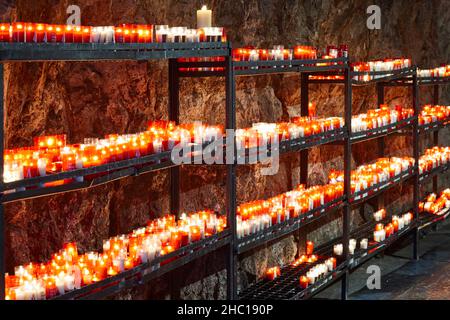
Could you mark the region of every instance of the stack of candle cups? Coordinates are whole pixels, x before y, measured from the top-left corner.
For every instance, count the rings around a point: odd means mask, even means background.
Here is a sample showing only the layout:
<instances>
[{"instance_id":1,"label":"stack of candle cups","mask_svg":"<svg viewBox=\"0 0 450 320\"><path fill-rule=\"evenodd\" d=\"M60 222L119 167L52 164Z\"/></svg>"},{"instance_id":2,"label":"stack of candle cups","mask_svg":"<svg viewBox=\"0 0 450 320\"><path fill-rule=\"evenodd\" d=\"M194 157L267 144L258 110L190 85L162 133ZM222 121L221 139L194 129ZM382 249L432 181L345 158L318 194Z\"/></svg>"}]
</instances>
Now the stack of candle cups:
<instances>
[{"instance_id":1,"label":"stack of candle cups","mask_svg":"<svg viewBox=\"0 0 450 320\"><path fill-rule=\"evenodd\" d=\"M450 106L440 106L438 105L434 106L430 105L427 105L423 106L419 116L419 125L426 125L431 123L438 122L438 121L443 122L447 121L450 117Z\"/></svg>"},{"instance_id":2,"label":"stack of candle cups","mask_svg":"<svg viewBox=\"0 0 450 320\"><path fill-rule=\"evenodd\" d=\"M424 201L419 202L419 212L424 212L436 215L440 215L444 214L445 209L450 208L450 187L441 192L439 197L434 193L429 194Z\"/></svg>"},{"instance_id":3,"label":"stack of candle cups","mask_svg":"<svg viewBox=\"0 0 450 320\"><path fill-rule=\"evenodd\" d=\"M435 146L435 147L425 150L425 154L420 157L419 162L419 173L421 174L430 171L435 168L445 165L449 162L450 158L450 147L441 147Z\"/></svg>"},{"instance_id":4,"label":"stack of candle cups","mask_svg":"<svg viewBox=\"0 0 450 320\"><path fill-rule=\"evenodd\" d=\"M146 25L124 24L117 26L78 26L15 22L11 24L5 23L0 23L0 42L37 43L141 43L164 42L223 42L227 40L223 28L219 27L207 27L196 29L190 29L186 27L170 27L167 25Z\"/></svg>"},{"instance_id":5,"label":"stack of candle cups","mask_svg":"<svg viewBox=\"0 0 450 320\"><path fill-rule=\"evenodd\" d=\"M400 157L394 157L390 158L380 158L374 163L360 166L351 172L351 193L357 193L380 183L385 182L407 171L414 166L414 158L408 157L398 158ZM343 171L331 171L329 175L330 183L342 183L344 179ZM355 196L355 200L359 200L361 198L366 196L367 194ZM373 192L378 191L375 188Z\"/></svg>"},{"instance_id":6,"label":"stack of candle cups","mask_svg":"<svg viewBox=\"0 0 450 320\"><path fill-rule=\"evenodd\" d=\"M374 233L373 232L375 242L381 242L383 241L392 235L403 229L407 226L410 225L413 219L413 214L409 212L400 216L393 216L391 222L386 225L380 223L376 225Z\"/></svg>"},{"instance_id":7,"label":"stack of candle cups","mask_svg":"<svg viewBox=\"0 0 450 320\"><path fill-rule=\"evenodd\" d=\"M389 125L392 125L399 121L413 117L414 113L414 109L406 109L396 105L395 109L390 109L385 105L381 105L380 109L374 109L370 110L366 113L357 115L352 117L352 132L360 132L364 131L378 128Z\"/></svg>"},{"instance_id":8,"label":"stack of candle cups","mask_svg":"<svg viewBox=\"0 0 450 320\"><path fill-rule=\"evenodd\" d=\"M389 71L400 70L405 68L409 68L412 66L411 59L407 58L399 58L397 59L393 59L377 60L366 62L357 62L352 64L352 70L355 72L364 72L364 74L359 75L355 75L353 79L357 81L364 81L366 82L371 80L385 77L390 74L376 75L370 75L365 72L376 72Z\"/></svg>"},{"instance_id":9,"label":"stack of candle cups","mask_svg":"<svg viewBox=\"0 0 450 320\"><path fill-rule=\"evenodd\" d=\"M443 64L439 67L428 69L418 69L417 72L417 76L420 77L431 77L435 78L450 77L450 64L444 65L446 64Z\"/></svg>"},{"instance_id":10,"label":"stack of candle cups","mask_svg":"<svg viewBox=\"0 0 450 320\"><path fill-rule=\"evenodd\" d=\"M171 150L177 143L208 142L214 137L222 134L224 129L220 126L209 126L198 123L191 124L176 125L172 122L158 121L149 123L148 130L139 133L120 135L114 134L108 135L103 139L86 138L83 144L66 145L66 135L35 137L33 147L5 150L4 157L4 181L8 182L50 174L95 166L125 160L136 158ZM58 184L70 182L70 180L66 180L48 184Z\"/></svg>"},{"instance_id":11,"label":"stack of candle cups","mask_svg":"<svg viewBox=\"0 0 450 320\"><path fill-rule=\"evenodd\" d=\"M224 230L226 226L226 218L211 211L203 211L187 215L183 214L178 221L173 215L150 221L147 227L137 229L129 234L117 236L104 241L102 252L90 252L80 255L75 242L64 245L63 249L53 255L51 260L45 263L31 263L25 266L17 266L13 275L6 275L6 299L15 300L39 300L51 298L113 276L142 264L151 262L157 258L189 244L209 237ZM153 268L158 268L158 264L154 264Z\"/></svg>"},{"instance_id":12,"label":"stack of candle cups","mask_svg":"<svg viewBox=\"0 0 450 320\"><path fill-rule=\"evenodd\" d=\"M237 209L237 234L238 238L242 238L258 232L276 224L292 219L296 218L316 208L335 200L343 195L343 183L338 183L333 185L316 186L306 189L303 184L293 190L266 200L260 200L247 203L240 205Z\"/></svg>"}]
</instances>

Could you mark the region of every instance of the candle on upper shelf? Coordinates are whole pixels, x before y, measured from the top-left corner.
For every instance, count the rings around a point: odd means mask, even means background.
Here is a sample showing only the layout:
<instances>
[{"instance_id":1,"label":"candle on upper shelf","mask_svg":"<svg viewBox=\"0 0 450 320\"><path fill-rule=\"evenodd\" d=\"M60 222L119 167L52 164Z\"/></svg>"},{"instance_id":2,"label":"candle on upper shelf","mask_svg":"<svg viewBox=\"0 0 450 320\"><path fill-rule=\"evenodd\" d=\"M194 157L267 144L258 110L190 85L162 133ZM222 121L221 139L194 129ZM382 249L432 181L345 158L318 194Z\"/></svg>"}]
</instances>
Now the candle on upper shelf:
<instances>
[{"instance_id":1,"label":"candle on upper shelf","mask_svg":"<svg viewBox=\"0 0 450 320\"><path fill-rule=\"evenodd\" d=\"M201 9L199 10L197 10L197 27L198 29L203 28L207 28L212 26L212 10L209 9L208 10L206 5L203 5Z\"/></svg>"}]
</instances>

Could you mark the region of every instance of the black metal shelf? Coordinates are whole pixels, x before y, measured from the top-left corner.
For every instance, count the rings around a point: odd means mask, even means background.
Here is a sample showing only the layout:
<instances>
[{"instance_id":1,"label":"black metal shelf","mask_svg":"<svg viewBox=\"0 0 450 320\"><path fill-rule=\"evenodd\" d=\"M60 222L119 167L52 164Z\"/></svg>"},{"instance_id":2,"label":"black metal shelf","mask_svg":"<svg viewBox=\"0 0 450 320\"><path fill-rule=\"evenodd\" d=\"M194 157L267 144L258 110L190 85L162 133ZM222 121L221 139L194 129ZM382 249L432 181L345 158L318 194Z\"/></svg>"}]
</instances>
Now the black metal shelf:
<instances>
[{"instance_id":1,"label":"black metal shelf","mask_svg":"<svg viewBox=\"0 0 450 320\"><path fill-rule=\"evenodd\" d=\"M220 248L230 243L230 232L228 229L220 233L196 242L163 256L161 256L148 263L142 264L129 270L125 271L114 276L109 277L99 282L73 290L53 298L54 300L95 299L99 299L104 298L128 288L134 287L145 283L168 272L180 267L196 259Z\"/></svg>"},{"instance_id":2,"label":"black metal shelf","mask_svg":"<svg viewBox=\"0 0 450 320\"><path fill-rule=\"evenodd\" d=\"M230 44L226 42L200 42L198 43L138 43L122 44L116 43L107 44L95 43L88 44L42 43L0 43L0 61L90 61L113 60L127 60L142 61L154 59L169 59L195 57L204 57L229 56Z\"/></svg>"},{"instance_id":3,"label":"black metal shelf","mask_svg":"<svg viewBox=\"0 0 450 320\"><path fill-rule=\"evenodd\" d=\"M355 86L364 86L369 85L380 82L389 82L394 80L403 79L412 76L416 74L416 67L412 67L406 68L396 70L386 71L371 71L351 72L351 77L368 75L372 76L381 76L374 79L370 79L372 80L366 81L352 80L352 84Z\"/></svg>"},{"instance_id":4,"label":"black metal shelf","mask_svg":"<svg viewBox=\"0 0 450 320\"><path fill-rule=\"evenodd\" d=\"M372 198L377 196L396 185L397 185L415 176L417 171L417 167L415 166L406 171L403 172L398 175L393 177L386 181L379 183L375 184L368 188L352 194L350 197L349 202L350 205L353 206L359 205L367 201ZM358 200L354 198L359 197Z\"/></svg>"},{"instance_id":5,"label":"black metal shelf","mask_svg":"<svg viewBox=\"0 0 450 320\"><path fill-rule=\"evenodd\" d=\"M392 124L391 124L377 128L359 132L355 132L351 134L351 142L353 144L378 138L390 135L390 134L398 132L413 125L414 121L418 117L412 116L414 117L407 118Z\"/></svg>"},{"instance_id":6,"label":"black metal shelf","mask_svg":"<svg viewBox=\"0 0 450 320\"><path fill-rule=\"evenodd\" d=\"M442 121L438 121L422 125L419 125L418 129L420 134L424 134L430 132L434 132L440 130L449 126L450 124L450 119L446 119Z\"/></svg>"},{"instance_id":7,"label":"black metal shelf","mask_svg":"<svg viewBox=\"0 0 450 320\"><path fill-rule=\"evenodd\" d=\"M449 84L450 82L450 77L418 77L418 84L421 85L432 85Z\"/></svg>"},{"instance_id":8,"label":"black metal shelf","mask_svg":"<svg viewBox=\"0 0 450 320\"><path fill-rule=\"evenodd\" d=\"M446 172L449 169L450 165L450 164L447 163L447 164L439 166L435 168L430 171L425 172L419 175L419 183L422 184L426 183L429 179L434 177L438 175L439 174Z\"/></svg>"},{"instance_id":9,"label":"black metal shelf","mask_svg":"<svg viewBox=\"0 0 450 320\"><path fill-rule=\"evenodd\" d=\"M234 72L236 76L246 76L267 74L286 73L294 73L305 72L309 73L324 72L340 72L345 68L348 62L348 58L336 58L334 59L321 59L299 60L286 60L276 61L272 60L266 61L262 60L256 61L233 61Z\"/></svg>"},{"instance_id":10,"label":"black metal shelf","mask_svg":"<svg viewBox=\"0 0 450 320\"><path fill-rule=\"evenodd\" d=\"M254 234L245 237L237 241L237 250L238 254L241 254L255 248L281 238L313 222L318 220L327 215L332 211L339 209L343 206L345 197L341 197L314 209L296 218L290 219L272 226Z\"/></svg>"},{"instance_id":11,"label":"black metal shelf","mask_svg":"<svg viewBox=\"0 0 450 320\"><path fill-rule=\"evenodd\" d=\"M420 216L420 221L419 230L421 230L425 228L433 226L438 223L445 221L450 215L450 208L444 208L444 209L440 211L436 214L426 213L428 212L422 212Z\"/></svg>"}]
</instances>

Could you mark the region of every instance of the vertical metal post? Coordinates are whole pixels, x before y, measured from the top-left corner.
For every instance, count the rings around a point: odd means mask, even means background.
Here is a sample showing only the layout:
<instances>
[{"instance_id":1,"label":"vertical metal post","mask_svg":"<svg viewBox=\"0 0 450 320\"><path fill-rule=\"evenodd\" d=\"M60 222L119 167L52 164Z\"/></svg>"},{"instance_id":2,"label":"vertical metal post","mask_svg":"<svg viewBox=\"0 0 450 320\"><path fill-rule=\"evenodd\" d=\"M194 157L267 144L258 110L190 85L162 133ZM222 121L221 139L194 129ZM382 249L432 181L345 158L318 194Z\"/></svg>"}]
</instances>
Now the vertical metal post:
<instances>
[{"instance_id":1,"label":"vertical metal post","mask_svg":"<svg viewBox=\"0 0 450 320\"><path fill-rule=\"evenodd\" d=\"M178 75L177 59L169 59L169 121L175 121L178 125L179 121L179 83L180 79ZM170 171L170 213L179 216L180 212L180 166L176 166L169 169ZM170 291L171 299L176 300L180 300L180 290L182 286L181 279L180 277L170 277Z\"/></svg>"},{"instance_id":2,"label":"vertical metal post","mask_svg":"<svg viewBox=\"0 0 450 320\"><path fill-rule=\"evenodd\" d=\"M227 163L226 166L227 173L226 182L226 193L227 215L228 226L231 232L231 238L229 248L227 272L227 298L230 300L237 300L237 274L236 270L237 258L236 242L237 236L236 213L236 160L235 158L236 152L234 152L233 164ZM235 95L235 80L232 59L231 48L229 54L226 58L225 56L226 70L226 129L236 129Z\"/></svg>"},{"instance_id":3,"label":"vertical metal post","mask_svg":"<svg viewBox=\"0 0 450 320\"><path fill-rule=\"evenodd\" d=\"M301 116L308 116L309 114L309 81L308 83L309 73L301 73ZM304 184L307 185L308 179L308 153L309 155L308 149L300 150L300 184Z\"/></svg>"},{"instance_id":4,"label":"vertical metal post","mask_svg":"<svg viewBox=\"0 0 450 320\"><path fill-rule=\"evenodd\" d=\"M437 84L433 86L433 103L434 105L438 105L439 103L439 84L438 86ZM437 130L433 132L433 146L435 146L439 145L439 130ZM438 175L435 175L433 178L433 192L436 193L438 192Z\"/></svg>"},{"instance_id":5,"label":"vertical metal post","mask_svg":"<svg viewBox=\"0 0 450 320\"><path fill-rule=\"evenodd\" d=\"M378 107L383 104L385 103L385 90L383 83L377 83L376 89L377 91L377 99ZM378 157L380 158L385 156L385 138L384 136L377 139L378 147ZM380 210L380 209L384 208L385 203L384 199L385 201L384 193L382 193L377 197L376 202L377 200L377 206L376 210Z\"/></svg>"},{"instance_id":6,"label":"vertical metal post","mask_svg":"<svg viewBox=\"0 0 450 320\"><path fill-rule=\"evenodd\" d=\"M5 300L5 252L6 248L5 237L5 226L4 207L2 199L0 197L0 300ZM4 134L4 121L5 117L4 104L4 64L0 62L0 156L0 176L2 188L4 183L3 179L4 161L3 153L4 155L4 147L5 143Z\"/></svg>"},{"instance_id":7,"label":"vertical metal post","mask_svg":"<svg viewBox=\"0 0 450 320\"><path fill-rule=\"evenodd\" d=\"M346 202L343 211L343 235L342 239L343 247L343 254L347 264L349 260L349 248L350 220L350 209L349 201L351 194L351 143L350 139L351 127L352 105L352 86L349 67L346 65L345 72L345 84L344 88L345 100L345 124L347 133L344 146L344 193L346 197ZM348 297L349 273L347 267L346 270L341 281L341 299L345 301Z\"/></svg>"},{"instance_id":8,"label":"vertical metal post","mask_svg":"<svg viewBox=\"0 0 450 320\"><path fill-rule=\"evenodd\" d=\"M415 118L413 125L413 156L415 160L415 167L418 168L419 154L419 137L418 126L419 104L418 86L417 73L415 72L413 76L413 83L412 87L413 103ZM419 174L417 169L414 175L413 198L413 211L416 224L419 218L418 204L419 202ZM413 259L418 261L419 257L418 249L419 237L419 231L417 226L416 226L413 233L414 238L413 241Z\"/></svg>"},{"instance_id":9,"label":"vertical metal post","mask_svg":"<svg viewBox=\"0 0 450 320\"><path fill-rule=\"evenodd\" d=\"M174 121L179 125L179 85L180 79L178 73L177 59L169 59L169 120ZM180 168L181 167L177 166L170 169L170 210L172 214L176 215L180 215Z\"/></svg>"}]
</instances>

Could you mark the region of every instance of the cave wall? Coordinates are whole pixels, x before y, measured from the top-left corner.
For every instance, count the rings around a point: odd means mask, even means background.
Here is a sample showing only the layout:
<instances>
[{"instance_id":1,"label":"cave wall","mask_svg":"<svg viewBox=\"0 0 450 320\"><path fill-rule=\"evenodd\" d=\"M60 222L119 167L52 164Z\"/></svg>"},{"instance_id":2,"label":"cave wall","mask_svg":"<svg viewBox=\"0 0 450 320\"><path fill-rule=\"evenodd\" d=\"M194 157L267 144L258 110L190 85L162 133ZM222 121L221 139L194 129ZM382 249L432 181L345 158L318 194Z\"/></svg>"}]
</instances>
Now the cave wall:
<instances>
[{"instance_id":1,"label":"cave wall","mask_svg":"<svg viewBox=\"0 0 450 320\"><path fill-rule=\"evenodd\" d=\"M30 21L65 24L67 5L74 4L80 5L83 25L109 25L123 23L145 23L195 26L195 12L204 2L213 8L215 24L225 27L234 46L245 45L263 46L309 44L322 48L329 44L348 43L353 61L396 56L409 56L418 66L429 67L450 61L450 0L416 1L377 1L211 0L207 1L189 0L71 0L5 0L0 2L0 15L3 21ZM70 143L80 142L86 137L100 137L109 133L125 133L143 130L148 119L168 119L167 63L163 61L145 62L75 63L67 62L27 63L9 63L5 65L5 100L6 106L5 141L8 148L31 144L33 136L66 133ZM168 213L169 208L167 171L125 179L87 190L8 204L6 210L7 269L11 270L15 265L46 259L66 241L76 241L82 250L100 249L104 238L126 232L145 223L148 219ZM296 74L238 78L236 95L237 127L244 127L259 121L280 121L299 114L300 106L299 78ZM133 289L114 298L126 299L162 298L170 296L173 278L179 279L180 298L224 298L226 278L224 269L226 252L224 248L148 285ZM341 220L337 214L327 219L326 224L313 225L279 242L241 257L239 265L240 286L244 286L263 273L266 268L292 260L306 238L321 242L339 234ZM212 124L225 122L225 91L223 79L189 79L181 82L181 122L199 120ZM224 212L225 194L225 169L217 167L195 166L182 168L181 195L181 209L188 212L219 206ZM299 161L296 155L282 156L279 173L274 176L263 176L255 166L238 167L238 203L274 195L289 190L299 179ZM330 169L342 167L342 147L326 146L310 150L309 176L311 184L325 183ZM310 86L310 99L318 104L318 115L343 115L343 87L331 85L314 86ZM354 114L376 106L375 87L353 89ZM371 31L366 28L366 7L376 3L382 8L382 30ZM410 138L388 137L387 152L393 155L412 154ZM353 153L354 165L374 160L375 142L355 146ZM403 200L411 198L411 187L399 186L389 193L388 201L396 208L408 206ZM390 89L386 94L386 103L412 105L405 89ZM431 90L424 89L420 91L422 103L431 103ZM441 102L450 104L450 88L442 87ZM440 133L444 145L449 143L448 129ZM352 224L360 224L361 218L355 213L352 217ZM448 185L448 178L440 182Z\"/></svg>"}]
</instances>

